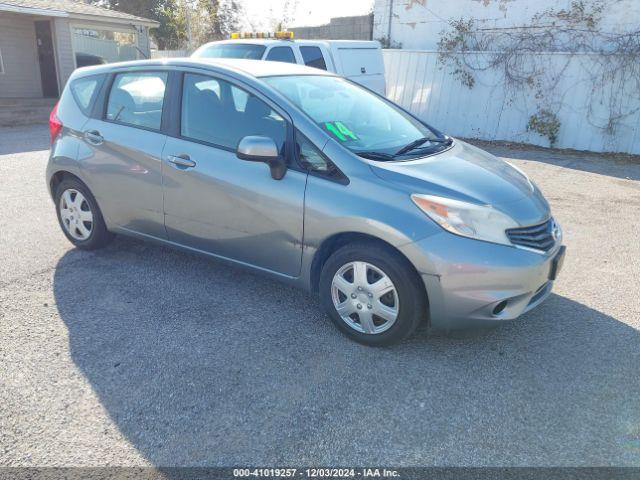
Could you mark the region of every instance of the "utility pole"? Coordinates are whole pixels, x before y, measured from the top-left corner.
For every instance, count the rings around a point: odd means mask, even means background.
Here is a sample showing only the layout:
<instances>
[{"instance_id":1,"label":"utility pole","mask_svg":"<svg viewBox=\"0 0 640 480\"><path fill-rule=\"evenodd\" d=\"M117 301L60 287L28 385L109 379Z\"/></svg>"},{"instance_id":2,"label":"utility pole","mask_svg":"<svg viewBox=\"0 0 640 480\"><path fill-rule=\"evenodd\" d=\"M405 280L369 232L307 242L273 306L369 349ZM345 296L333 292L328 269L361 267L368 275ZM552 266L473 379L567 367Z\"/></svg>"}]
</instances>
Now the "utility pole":
<instances>
[{"instance_id":1,"label":"utility pole","mask_svg":"<svg viewBox=\"0 0 640 480\"><path fill-rule=\"evenodd\" d=\"M183 7L185 10L185 18L187 30L188 43L188 47L189 55L192 51L192 35L190 15L190 11L189 0L183 0Z\"/></svg>"},{"instance_id":2,"label":"utility pole","mask_svg":"<svg viewBox=\"0 0 640 480\"><path fill-rule=\"evenodd\" d=\"M392 27L393 9L393 0L389 0L389 14L388 27L387 34L388 48L391 48L391 31Z\"/></svg>"}]
</instances>

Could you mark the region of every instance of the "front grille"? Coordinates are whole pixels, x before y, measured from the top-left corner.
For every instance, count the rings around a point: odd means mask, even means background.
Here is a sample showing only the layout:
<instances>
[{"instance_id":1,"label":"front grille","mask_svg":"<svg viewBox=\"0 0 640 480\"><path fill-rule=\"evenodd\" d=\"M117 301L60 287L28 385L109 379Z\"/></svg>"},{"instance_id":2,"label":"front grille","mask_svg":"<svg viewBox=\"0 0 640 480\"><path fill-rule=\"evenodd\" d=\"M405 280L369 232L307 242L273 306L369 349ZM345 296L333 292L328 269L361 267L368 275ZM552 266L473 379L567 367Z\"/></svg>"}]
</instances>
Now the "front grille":
<instances>
[{"instance_id":1,"label":"front grille","mask_svg":"<svg viewBox=\"0 0 640 480\"><path fill-rule=\"evenodd\" d=\"M553 219L553 217L541 224L526 227L507 229L506 233L512 244L544 251L549 251L554 245L556 240L554 234L557 228Z\"/></svg>"}]
</instances>

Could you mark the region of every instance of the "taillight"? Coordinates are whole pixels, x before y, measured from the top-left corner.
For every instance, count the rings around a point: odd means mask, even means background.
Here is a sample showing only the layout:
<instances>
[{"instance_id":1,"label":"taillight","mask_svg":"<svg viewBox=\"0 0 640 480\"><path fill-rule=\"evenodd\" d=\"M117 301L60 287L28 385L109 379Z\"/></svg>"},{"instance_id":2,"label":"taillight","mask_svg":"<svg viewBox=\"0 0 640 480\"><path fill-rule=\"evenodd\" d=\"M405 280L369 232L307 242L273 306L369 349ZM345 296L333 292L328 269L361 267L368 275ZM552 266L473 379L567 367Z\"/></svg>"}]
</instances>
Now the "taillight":
<instances>
[{"instance_id":1,"label":"taillight","mask_svg":"<svg viewBox=\"0 0 640 480\"><path fill-rule=\"evenodd\" d=\"M57 102L50 114L49 119L49 127L51 143L53 143L62 130L63 125L57 115L58 104Z\"/></svg>"}]
</instances>

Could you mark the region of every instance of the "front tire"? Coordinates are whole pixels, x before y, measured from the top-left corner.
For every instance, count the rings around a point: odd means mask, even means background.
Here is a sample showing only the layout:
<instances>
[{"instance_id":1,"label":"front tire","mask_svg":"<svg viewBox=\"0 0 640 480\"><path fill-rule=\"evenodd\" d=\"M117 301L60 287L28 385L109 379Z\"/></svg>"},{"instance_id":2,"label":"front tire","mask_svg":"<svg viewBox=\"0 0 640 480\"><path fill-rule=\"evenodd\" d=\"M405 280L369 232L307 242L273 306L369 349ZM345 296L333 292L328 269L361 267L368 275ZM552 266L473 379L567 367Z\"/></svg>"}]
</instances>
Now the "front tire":
<instances>
[{"instance_id":1,"label":"front tire","mask_svg":"<svg viewBox=\"0 0 640 480\"><path fill-rule=\"evenodd\" d=\"M406 259L389 247L375 242L358 242L344 246L331 255L324 265L321 273L319 286L321 303L337 327L344 333L355 341L372 346L384 346L402 341L411 335L425 317L427 310L427 303L422 281L410 263Z\"/></svg>"},{"instance_id":2,"label":"front tire","mask_svg":"<svg viewBox=\"0 0 640 480\"><path fill-rule=\"evenodd\" d=\"M73 178L66 178L61 181L56 190L55 197L57 217L60 225L67 239L79 249L92 250L104 247L110 243L114 235L107 230L102 214L94 197L86 185L77 179Z\"/></svg>"}]
</instances>

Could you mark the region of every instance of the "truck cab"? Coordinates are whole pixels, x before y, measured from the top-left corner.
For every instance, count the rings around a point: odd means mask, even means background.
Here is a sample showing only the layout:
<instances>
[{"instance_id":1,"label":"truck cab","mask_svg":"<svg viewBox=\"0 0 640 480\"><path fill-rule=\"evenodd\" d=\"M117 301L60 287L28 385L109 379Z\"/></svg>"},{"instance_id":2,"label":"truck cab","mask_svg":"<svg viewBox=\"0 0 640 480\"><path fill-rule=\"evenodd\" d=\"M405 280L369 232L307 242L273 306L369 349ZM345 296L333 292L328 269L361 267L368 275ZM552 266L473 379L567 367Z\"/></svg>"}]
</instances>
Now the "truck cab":
<instances>
[{"instance_id":1,"label":"truck cab","mask_svg":"<svg viewBox=\"0 0 640 480\"><path fill-rule=\"evenodd\" d=\"M250 34L245 34L240 38L233 38L229 40L210 42L199 47L191 56L195 58L236 58L275 61L300 64L336 73L364 86L380 94L385 96L384 66L380 44L376 41L328 40L299 40L275 38L252 38Z\"/></svg>"}]
</instances>

